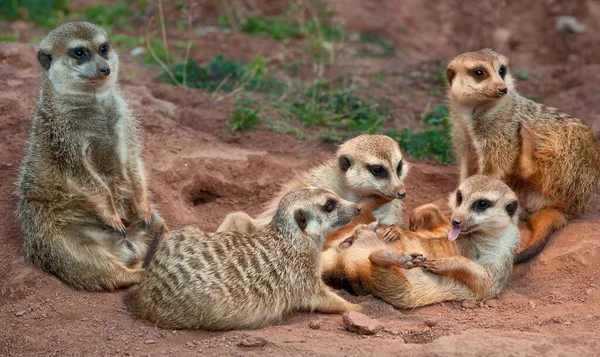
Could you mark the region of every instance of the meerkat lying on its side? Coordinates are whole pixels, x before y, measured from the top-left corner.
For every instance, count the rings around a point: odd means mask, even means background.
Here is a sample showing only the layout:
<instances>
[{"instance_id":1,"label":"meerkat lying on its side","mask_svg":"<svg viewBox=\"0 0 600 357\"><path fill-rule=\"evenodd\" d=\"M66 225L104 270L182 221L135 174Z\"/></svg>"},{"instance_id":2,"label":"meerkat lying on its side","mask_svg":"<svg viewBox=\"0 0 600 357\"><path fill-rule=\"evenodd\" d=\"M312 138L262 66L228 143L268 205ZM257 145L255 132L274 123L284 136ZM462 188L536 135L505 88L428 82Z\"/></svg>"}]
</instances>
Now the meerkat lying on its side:
<instances>
[{"instance_id":1,"label":"meerkat lying on its side","mask_svg":"<svg viewBox=\"0 0 600 357\"><path fill-rule=\"evenodd\" d=\"M380 206L370 205L369 209L382 225L402 225L402 205L400 200L406 196L406 192L403 181L408 171L408 164L404 159L398 143L391 138L383 135L368 135L364 134L347 141L340 146L335 156L324 164L316 167L307 172L299 174L283 186L264 212L254 219L242 212L233 213L228 215L217 231L236 231L251 232L257 228L266 224L271 220L279 201L284 195L293 190L302 187L315 186L331 190L344 199L353 202L357 202L368 198L370 203L376 202L371 200L372 196L378 196L383 199L377 202Z\"/></svg>"},{"instance_id":2,"label":"meerkat lying on its side","mask_svg":"<svg viewBox=\"0 0 600 357\"><path fill-rule=\"evenodd\" d=\"M42 89L31 131L30 144L21 168L18 186L19 201L17 212L23 231L25 260L44 271L54 275L74 288L95 291L122 288L140 282L143 274L141 262L154 239L158 239L166 228L162 219L150 206L141 158L138 121L132 115L117 88L118 57L110 44L108 36L101 27L85 22L65 23L52 31L41 41L38 56L42 69Z\"/></svg>"},{"instance_id":3,"label":"meerkat lying on its side","mask_svg":"<svg viewBox=\"0 0 600 357\"><path fill-rule=\"evenodd\" d=\"M150 320L162 328L220 330L256 328L278 321L287 313L298 310L306 310L330 313L339 313L349 310L360 311L360 306L349 303L330 290L322 281L320 275L320 256L325 234L346 224L361 211L356 205L341 199L331 191L319 188L302 188L291 192L283 197L271 222L252 233L226 232L206 233L194 228L186 228L168 233L160 244L135 297L135 308L140 316Z\"/></svg>"},{"instance_id":4,"label":"meerkat lying on its side","mask_svg":"<svg viewBox=\"0 0 600 357\"><path fill-rule=\"evenodd\" d=\"M508 58L489 49L459 55L448 64L447 74L453 121L453 140L456 156L459 160L461 181L473 174L484 174L503 180L517 193L521 207L522 218L529 221L532 231L529 245L515 257L515 263L522 263L537 255L545 246L553 232L582 211L596 192L600 176L600 149L592 130L579 120L557 110L532 101L519 95L516 90L509 69Z\"/></svg>"},{"instance_id":5,"label":"meerkat lying on its side","mask_svg":"<svg viewBox=\"0 0 600 357\"><path fill-rule=\"evenodd\" d=\"M359 226L352 237L323 253L323 277L327 279L348 281L357 293L371 293L399 308L412 308L444 301L458 301L471 298L486 299L497 297L506 287L513 265L514 255L518 247L520 236L518 226L518 206L516 194L504 182L484 176L476 175L465 180L449 199L453 211L451 223L434 204L418 207L411 216L411 227L415 230L402 233L393 242L387 242L375 233L375 225Z\"/></svg>"}]
</instances>

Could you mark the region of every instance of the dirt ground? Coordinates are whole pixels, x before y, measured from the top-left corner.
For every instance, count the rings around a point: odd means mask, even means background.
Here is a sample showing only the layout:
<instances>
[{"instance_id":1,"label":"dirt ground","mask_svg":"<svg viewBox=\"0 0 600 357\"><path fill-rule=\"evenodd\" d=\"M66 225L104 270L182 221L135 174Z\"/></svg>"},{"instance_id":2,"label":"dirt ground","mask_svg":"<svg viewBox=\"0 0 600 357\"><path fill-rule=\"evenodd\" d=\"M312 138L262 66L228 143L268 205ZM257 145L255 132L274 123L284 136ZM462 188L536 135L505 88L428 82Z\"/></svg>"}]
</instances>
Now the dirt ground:
<instances>
[{"instance_id":1,"label":"dirt ground","mask_svg":"<svg viewBox=\"0 0 600 357\"><path fill-rule=\"evenodd\" d=\"M340 291L344 297L363 306L366 314L381 321L385 330L372 337L360 336L344 330L341 316L301 313L293 314L279 324L253 331L212 332L163 330L135 317L125 306L126 290L114 293L87 293L72 290L54 278L25 265L21 256L22 241L15 215L15 183L19 165L27 145L28 133L39 91L40 77L34 45L0 42L0 214L7 219L0 227L0 356L136 356L193 355L360 356L369 355L426 356L594 356L600 354L600 196L596 196L584 214L558 233L542 254L530 263L516 267L508 289L500 298L474 307L451 302L408 311L397 310L373 297L359 297ZM463 51L489 46L500 49L513 60L511 67L540 74L518 83L522 93L535 94L536 99L580 117L593 128L600 129L600 2L547 0L534 2L490 1L401 1L330 0L343 25L354 31L364 31L389 38L399 53L393 58L347 58L342 61L347 70L360 76L397 71L413 73L435 59L447 59ZM144 130L144 157L152 197L172 229L190 224L213 231L228 212L242 210L255 215L277 189L279 184L296 169L306 169L331 154L333 148L317 141L299 140L292 136L268 132L231 133L224 120L234 107L230 99L216 100L211 93L156 83L130 55L123 53L121 75L122 90ZM454 165L438 166L414 161L407 180L407 209L443 198L457 184L457 169ZM250 38L235 34L214 34L197 39L199 50L192 55L201 61L220 53L250 58L259 53L273 56L282 49L262 38ZM399 91L393 103L397 113L421 113L420 106L443 99L443 93L414 97L410 88L421 89L422 80L414 77L410 85ZM588 27L583 34L560 34L553 28L556 16L572 15ZM256 336L266 338L267 345L252 348L238 346L242 339ZM266 12L279 11L274 2L256 1ZM308 326L314 321L320 324L319 330ZM397 114L392 120L402 122L403 115ZM26 23L4 25L25 28Z\"/></svg>"}]
</instances>

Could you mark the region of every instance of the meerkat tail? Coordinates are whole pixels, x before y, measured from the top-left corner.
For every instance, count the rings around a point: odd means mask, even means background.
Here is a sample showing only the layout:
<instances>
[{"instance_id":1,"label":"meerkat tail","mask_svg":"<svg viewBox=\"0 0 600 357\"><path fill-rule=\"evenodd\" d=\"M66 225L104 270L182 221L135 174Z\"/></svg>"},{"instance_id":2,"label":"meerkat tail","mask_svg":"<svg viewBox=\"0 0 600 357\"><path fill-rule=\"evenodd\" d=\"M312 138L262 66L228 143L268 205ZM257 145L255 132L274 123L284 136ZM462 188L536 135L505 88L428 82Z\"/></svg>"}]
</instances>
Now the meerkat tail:
<instances>
[{"instance_id":1,"label":"meerkat tail","mask_svg":"<svg viewBox=\"0 0 600 357\"><path fill-rule=\"evenodd\" d=\"M551 237L553 232L562 227L567 223L567 218L564 213L556 209L542 209L530 218L529 221L532 231L531 237L527 247L516 255L514 262L516 264L527 262L541 252Z\"/></svg>"},{"instance_id":2,"label":"meerkat tail","mask_svg":"<svg viewBox=\"0 0 600 357\"><path fill-rule=\"evenodd\" d=\"M159 243L164 232L164 227L161 227L155 234L152 241L151 246L150 246L142 265L142 268L146 268L154 256L157 250L158 246Z\"/></svg>"}]
</instances>

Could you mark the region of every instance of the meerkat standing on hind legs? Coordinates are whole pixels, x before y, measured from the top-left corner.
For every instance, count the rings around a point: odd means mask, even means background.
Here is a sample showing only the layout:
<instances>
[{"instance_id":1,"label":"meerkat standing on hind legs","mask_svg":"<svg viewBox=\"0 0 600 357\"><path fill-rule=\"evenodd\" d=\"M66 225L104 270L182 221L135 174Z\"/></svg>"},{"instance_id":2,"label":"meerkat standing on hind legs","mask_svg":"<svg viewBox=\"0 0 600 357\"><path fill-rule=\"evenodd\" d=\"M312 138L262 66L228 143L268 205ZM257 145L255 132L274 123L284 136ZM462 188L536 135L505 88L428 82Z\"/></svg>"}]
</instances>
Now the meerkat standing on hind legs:
<instances>
[{"instance_id":1,"label":"meerkat standing on hind legs","mask_svg":"<svg viewBox=\"0 0 600 357\"><path fill-rule=\"evenodd\" d=\"M460 54L448 64L447 75L453 122L452 134L455 153L459 161L461 181L476 173L488 175L503 180L517 192L522 210L522 218L528 220L532 230L528 246L516 256L515 263L525 262L537 255L544 247L554 231L564 226L568 220L578 215L590 201L597 189L600 176L600 149L592 130L579 120L559 111L523 97L517 93L509 68L509 62L506 57L489 49Z\"/></svg>"},{"instance_id":2,"label":"meerkat standing on hind legs","mask_svg":"<svg viewBox=\"0 0 600 357\"><path fill-rule=\"evenodd\" d=\"M336 294L322 282L320 274L320 257L326 233L345 225L361 211L357 205L342 199L329 190L308 187L292 191L282 198L271 222L252 233L228 232L206 233L190 227L170 232L161 243L138 290L131 301L137 314L152 321L162 328L221 330L256 328L278 321L288 313L298 310L307 310L328 313L341 313L348 310L359 311L360 306L348 302Z\"/></svg>"},{"instance_id":3,"label":"meerkat standing on hind legs","mask_svg":"<svg viewBox=\"0 0 600 357\"><path fill-rule=\"evenodd\" d=\"M140 150L138 122L130 112L116 85L119 60L106 33L101 27L85 22L65 23L52 31L40 43L38 57L42 70L42 88L32 125L29 147L21 167L18 188L19 201L17 211L23 231L25 260L44 271L54 275L74 288L92 291L113 290L140 282L143 275L142 260L150 248L167 230L162 219L149 203Z\"/></svg>"},{"instance_id":4,"label":"meerkat standing on hind legs","mask_svg":"<svg viewBox=\"0 0 600 357\"><path fill-rule=\"evenodd\" d=\"M380 135L368 135L364 134L351 139L341 145L334 156L325 163L306 172L298 174L289 181L284 184L275 197L268 205L266 210L254 219L242 212L230 213L216 231L234 231L251 232L257 228L266 224L271 220L280 198L292 190L303 187L314 186L331 190L344 199L353 202L365 201L366 208L362 212L370 217L370 212L383 225L402 225L402 204L400 200L406 196L404 182L409 166L404 159L398 143L388 136Z\"/></svg>"}]
</instances>

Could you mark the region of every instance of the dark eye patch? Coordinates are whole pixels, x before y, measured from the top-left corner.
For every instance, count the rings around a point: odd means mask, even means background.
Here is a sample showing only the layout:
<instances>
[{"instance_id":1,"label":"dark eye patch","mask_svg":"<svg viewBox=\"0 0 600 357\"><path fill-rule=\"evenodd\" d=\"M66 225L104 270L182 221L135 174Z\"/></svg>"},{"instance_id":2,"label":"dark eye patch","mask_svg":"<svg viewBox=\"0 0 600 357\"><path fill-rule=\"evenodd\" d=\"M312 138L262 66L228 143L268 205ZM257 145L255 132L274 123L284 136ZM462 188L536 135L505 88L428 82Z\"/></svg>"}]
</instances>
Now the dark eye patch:
<instances>
[{"instance_id":1,"label":"dark eye patch","mask_svg":"<svg viewBox=\"0 0 600 357\"><path fill-rule=\"evenodd\" d=\"M70 54L73 58L77 59L80 63L85 61L88 57L88 52L86 48L84 47L78 47L70 50Z\"/></svg>"},{"instance_id":2,"label":"dark eye patch","mask_svg":"<svg viewBox=\"0 0 600 357\"><path fill-rule=\"evenodd\" d=\"M471 209L477 212L482 212L488 209L489 208L494 206L494 203L486 199L480 199L475 201L474 201L471 207Z\"/></svg>"},{"instance_id":3,"label":"dark eye patch","mask_svg":"<svg viewBox=\"0 0 600 357\"><path fill-rule=\"evenodd\" d=\"M457 190L456 195L456 202L457 206L460 206L462 204L463 200L463 196L461 191L459 190Z\"/></svg>"},{"instance_id":4,"label":"dark eye patch","mask_svg":"<svg viewBox=\"0 0 600 357\"><path fill-rule=\"evenodd\" d=\"M397 167L397 175L400 176L401 176L403 165L403 160L400 160L400 161Z\"/></svg>"},{"instance_id":5,"label":"dark eye patch","mask_svg":"<svg viewBox=\"0 0 600 357\"><path fill-rule=\"evenodd\" d=\"M337 206L338 202L336 200L329 198L326 203L323 207L324 211L327 212L332 212Z\"/></svg>"},{"instance_id":6,"label":"dark eye patch","mask_svg":"<svg viewBox=\"0 0 600 357\"><path fill-rule=\"evenodd\" d=\"M105 58L107 57L110 47L108 43L103 43L99 48L99 53Z\"/></svg>"},{"instance_id":7,"label":"dark eye patch","mask_svg":"<svg viewBox=\"0 0 600 357\"><path fill-rule=\"evenodd\" d=\"M499 75L500 75L502 79L504 79L507 72L507 70L506 66L502 65L499 69Z\"/></svg>"},{"instance_id":8,"label":"dark eye patch","mask_svg":"<svg viewBox=\"0 0 600 357\"><path fill-rule=\"evenodd\" d=\"M487 77L487 73L486 72L483 68L474 68L476 69L471 70L471 75L477 79L483 79Z\"/></svg>"},{"instance_id":9,"label":"dark eye patch","mask_svg":"<svg viewBox=\"0 0 600 357\"><path fill-rule=\"evenodd\" d=\"M389 173L388 172L383 166L379 165L367 165L367 169L373 174L373 176L381 178L389 177Z\"/></svg>"}]
</instances>

